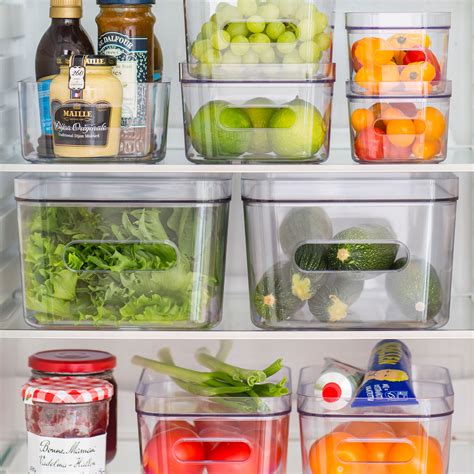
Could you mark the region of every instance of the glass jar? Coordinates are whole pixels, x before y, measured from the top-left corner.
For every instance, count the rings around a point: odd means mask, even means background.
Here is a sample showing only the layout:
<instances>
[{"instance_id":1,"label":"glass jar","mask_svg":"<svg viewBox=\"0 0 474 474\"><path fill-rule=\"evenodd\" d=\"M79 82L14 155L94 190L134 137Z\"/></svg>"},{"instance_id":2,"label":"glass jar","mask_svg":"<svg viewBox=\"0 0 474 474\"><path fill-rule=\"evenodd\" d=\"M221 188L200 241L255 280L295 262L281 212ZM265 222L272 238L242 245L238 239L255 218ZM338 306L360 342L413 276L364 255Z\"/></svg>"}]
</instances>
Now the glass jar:
<instances>
[{"instance_id":1,"label":"glass jar","mask_svg":"<svg viewBox=\"0 0 474 474\"><path fill-rule=\"evenodd\" d=\"M112 74L112 69L116 64L116 59L108 56L88 55L74 55L57 58L61 73L52 80L50 95L53 130L53 148L55 157L79 159L89 158L112 157L118 155L120 144L120 123L122 112L123 90L122 83Z\"/></svg>"},{"instance_id":2,"label":"glass jar","mask_svg":"<svg viewBox=\"0 0 474 474\"><path fill-rule=\"evenodd\" d=\"M82 377L87 376L99 379L104 380L112 385L114 389L114 393L110 399L109 418L107 433L106 458L109 464L114 458L117 451L117 401L118 395L117 384L112 370L116 367L116 357L108 352L92 350L50 350L36 353L29 357L29 366L32 370L32 379L57 376Z\"/></svg>"},{"instance_id":3,"label":"glass jar","mask_svg":"<svg viewBox=\"0 0 474 474\"><path fill-rule=\"evenodd\" d=\"M28 435L28 473L43 474L82 474L86 471L90 474L105 474L106 456L106 439L109 415L109 403L114 391L113 385L101 379L89 377L45 377L30 380L22 389L22 397L25 404L25 417Z\"/></svg>"}]
</instances>

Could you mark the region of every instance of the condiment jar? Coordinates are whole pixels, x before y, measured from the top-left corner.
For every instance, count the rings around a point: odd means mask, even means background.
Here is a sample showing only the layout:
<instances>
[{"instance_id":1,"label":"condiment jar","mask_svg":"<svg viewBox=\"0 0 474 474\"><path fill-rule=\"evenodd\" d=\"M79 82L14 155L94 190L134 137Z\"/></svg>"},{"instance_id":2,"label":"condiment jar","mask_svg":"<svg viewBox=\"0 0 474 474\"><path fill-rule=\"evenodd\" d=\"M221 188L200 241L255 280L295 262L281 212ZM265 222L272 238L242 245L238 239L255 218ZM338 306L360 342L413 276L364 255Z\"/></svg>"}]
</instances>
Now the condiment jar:
<instances>
[{"instance_id":1,"label":"condiment jar","mask_svg":"<svg viewBox=\"0 0 474 474\"><path fill-rule=\"evenodd\" d=\"M110 158L118 155L120 143L120 121L122 112L123 90L121 82L113 74L112 69L116 64L116 59L112 57L96 55L73 55L57 58L61 73L52 80L50 94L53 131L53 149L56 157L65 158Z\"/></svg>"},{"instance_id":2,"label":"condiment jar","mask_svg":"<svg viewBox=\"0 0 474 474\"><path fill-rule=\"evenodd\" d=\"M22 389L22 397L25 404L25 416L28 435L28 473L43 474L54 474L58 473L71 474L105 474L106 456L106 437L109 414L109 403L114 391L112 384L100 379L88 377L47 377L30 380Z\"/></svg>"},{"instance_id":3,"label":"condiment jar","mask_svg":"<svg viewBox=\"0 0 474 474\"><path fill-rule=\"evenodd\" d=\"M32 371L32 379L39 378L57 376L82 377L87 376L104 380L113 385L114 389L114 393L110 400L109 419L107 434L106 458L108 463L114 459L117 451L117 403L118 395L117 384L113 372L116 366L116 357L108 352L92 350L52 350L39 352L34 354L29 357L28 364Z\"/></svg>"}]
</instances>

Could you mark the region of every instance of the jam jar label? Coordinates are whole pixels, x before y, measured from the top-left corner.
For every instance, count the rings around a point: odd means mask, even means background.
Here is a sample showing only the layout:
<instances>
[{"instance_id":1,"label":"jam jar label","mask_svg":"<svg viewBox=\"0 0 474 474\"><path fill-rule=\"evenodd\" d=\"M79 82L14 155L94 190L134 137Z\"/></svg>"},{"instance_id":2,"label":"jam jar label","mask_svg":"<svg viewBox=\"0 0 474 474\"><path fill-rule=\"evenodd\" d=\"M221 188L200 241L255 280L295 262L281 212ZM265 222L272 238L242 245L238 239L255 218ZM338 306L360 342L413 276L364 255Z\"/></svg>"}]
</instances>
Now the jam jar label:
<instances>
[{"instance_id":1,"label":"jam jar label","mask_svg":"<svg viewBox=\"0 0 474 474\"><path fill-rule=\"evenodd\" d=\"M101 435L90 438L56 438L44 437L28 432L28 474L55 474L59 473L66 474L105 474L106 456L106 435Z\"/></svg>"},{"instance_id":2,"label":"jam jar label","mask_svg":"<svg viewBox=\"0 0 474 474\"><path fill-rule=\"evenodd\" d=\"M53 123L53 129L54 141L56 145L63 145L93 147L102 147L107 145L108 141L110 125L112 107L110 103L105 101L90 103L83 101L68 101L63 104L59 101L52 101Z\"/></svg>"}]
</instances>

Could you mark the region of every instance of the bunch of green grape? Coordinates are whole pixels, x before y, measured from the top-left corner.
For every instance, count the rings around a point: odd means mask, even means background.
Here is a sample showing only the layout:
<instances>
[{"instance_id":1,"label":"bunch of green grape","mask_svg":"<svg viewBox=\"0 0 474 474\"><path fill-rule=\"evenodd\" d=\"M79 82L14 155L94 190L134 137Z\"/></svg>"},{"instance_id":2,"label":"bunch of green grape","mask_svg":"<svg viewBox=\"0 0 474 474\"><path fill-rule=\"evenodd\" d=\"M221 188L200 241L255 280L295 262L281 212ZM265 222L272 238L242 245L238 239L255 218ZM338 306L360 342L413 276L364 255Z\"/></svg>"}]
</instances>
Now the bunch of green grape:
<instances>
[{"instance_id":1,"label":"bunch of green grape","mask_svg":"<svg viewBox=\"0 0 474 474\"><path fill-rule=\"evenodd\" d=\"M330 50L332 41L328 18L326 14L318 10L314 4L298 0L237 0L236 6L226 2L219 3L209 21L203 24L200 32L192 45L191 54L197 62L208 65L225 64L313 64L322 62L324 52Z\"/></svg>"}]
</instances>

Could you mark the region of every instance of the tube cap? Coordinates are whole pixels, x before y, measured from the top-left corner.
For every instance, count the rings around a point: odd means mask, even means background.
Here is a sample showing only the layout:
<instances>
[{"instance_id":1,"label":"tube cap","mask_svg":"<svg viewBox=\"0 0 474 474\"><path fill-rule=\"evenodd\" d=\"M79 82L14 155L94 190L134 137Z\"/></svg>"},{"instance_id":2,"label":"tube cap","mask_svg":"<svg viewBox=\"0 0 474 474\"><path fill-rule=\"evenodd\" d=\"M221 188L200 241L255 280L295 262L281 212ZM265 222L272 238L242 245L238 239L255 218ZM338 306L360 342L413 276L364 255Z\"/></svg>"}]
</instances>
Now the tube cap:
<instances>
[{"instance_id":1,"label":"tube cap","mask_svg":"<svg viewBox=\"0 0 474 474\"><path fill-rule=\"evenodd\" d=\"M324 401L328 403L332 403L338 401L341 397L342 393L342 389L341 388L338 384L331 382L330 382L323 387L322 392L322 397Z\"/></svg>"}]
</instances>

